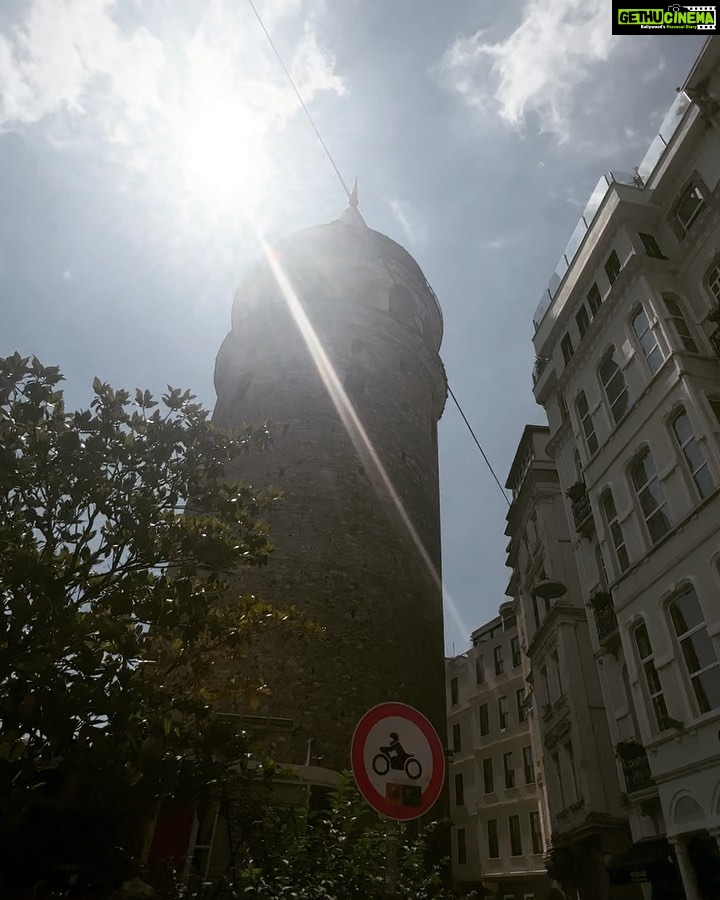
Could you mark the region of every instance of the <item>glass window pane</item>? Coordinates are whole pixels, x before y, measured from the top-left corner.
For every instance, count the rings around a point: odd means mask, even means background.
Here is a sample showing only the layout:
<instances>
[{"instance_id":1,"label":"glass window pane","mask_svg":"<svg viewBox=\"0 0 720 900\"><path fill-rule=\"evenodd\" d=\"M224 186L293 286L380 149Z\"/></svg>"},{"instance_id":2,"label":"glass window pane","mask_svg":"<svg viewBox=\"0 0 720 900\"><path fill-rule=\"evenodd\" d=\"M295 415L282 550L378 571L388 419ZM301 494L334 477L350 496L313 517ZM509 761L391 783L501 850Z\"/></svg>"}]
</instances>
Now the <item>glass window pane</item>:
<instances>
[{"instance_id":1,"label":"glass window pane","mask_svg":"<svg viewBox=\"0 0 720 900\"><path fill-rule=\"evenodd\" d=\"M641 661L652 655L652 650L646 626L643 622L635 631L635 639Z\"/></svg>"},{"instance_id":2,"label":"glass window pane","mask_svg":"<svg viewBox=\"0 0 720 900\"><path fill-rule=\"evenodd\" d=\"M658 510L647 522L651 539L654 543L664 536L671 529L671 522L664 510Z\"/></svg>"},{"instance_id":3,"label":"glass window pane","mask_svg":"<svg viewBox=\"0 0 720 900\"><path fill-rule=\"evenodd\" d=\"M693 678L693 685L700 708L701 712L706 712L712 709L720 708L720 666L715 666Z\"/></svg>"},{"instance_id":4,"label":"glass window pane","mask_svg":"<svg viewBox=\"0 0 720 900\"><path fill-rule=\"evenodd\" d=\"M681 642L684 657L689 671L692 675L700 669L708 667L716 663L717 659L713 643L707 632L707 628L703 627L696 631L689 637L685 639Z\"/></svg>"},{"instance_id":5,"label":"glass window pane","mask_svg":"<svg viewBox=\"0 0 720 900\"><path fill-rule=\"evenodd\" d=\"M688 631L697 625L704 624L704 617L696 594L694 588L689 588L686 592L672 602L670 608L671 618L677 635L681 636Z\"/></svg>"},{"instance_id":6,"label":"glass window pane","mask_svg":"<svg viewBox=\"0 0 720 900\"><path fill-rule=\"evenodd\" d=\"M589 411L587 400L584 392L579 392L576 403L578 411L581 417L584 417Z\"/></svg>"},{"instance_id":7,"label":"glass window pane","mask_svg":"<svg viewBox=\"0 0 720 900\"><path fill-rule=\"evenodd\" d=\"M707 465L704 465L695 473L694 478L700 494L701 498L704 498L714 491L715 487L713 478L709 471Z\"/></svg>"},{"instance_id":8,"label":"glass window pane","mask_svg":"<svg viewBox=\"0 0 720 900\"><path fill-rule=\"evenodd\" d=\"M673 427L679 442L683 445L689 438L693 437L693 430L689 419L686 413L682 413L673 420Z\"/></svg>"}]
</instances>

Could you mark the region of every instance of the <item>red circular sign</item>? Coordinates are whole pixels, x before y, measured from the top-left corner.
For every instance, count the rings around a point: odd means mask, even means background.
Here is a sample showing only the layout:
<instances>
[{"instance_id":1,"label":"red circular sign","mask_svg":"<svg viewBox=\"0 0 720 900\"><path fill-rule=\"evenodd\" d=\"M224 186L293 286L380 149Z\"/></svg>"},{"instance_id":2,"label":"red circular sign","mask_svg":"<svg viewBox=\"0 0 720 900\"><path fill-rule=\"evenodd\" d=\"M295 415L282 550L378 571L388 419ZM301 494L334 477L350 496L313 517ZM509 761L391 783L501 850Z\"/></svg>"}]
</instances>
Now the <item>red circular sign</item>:
<instances>
[{"instance_id":1,"label":"red circular sign","mask_svg":"<svg viewBox=\"0 0 720 900\"><path fill-rule=\"evenodd\" d=\"M445 756L442 744L433 726L424 715L414 708L403 703L387 702L370 709L361 719L354 732L351 750L352 769L360 792L375 810L392 819L405 821L421 817L434 805L443 788L445 769Z\"/></svg>"}]
</instances>

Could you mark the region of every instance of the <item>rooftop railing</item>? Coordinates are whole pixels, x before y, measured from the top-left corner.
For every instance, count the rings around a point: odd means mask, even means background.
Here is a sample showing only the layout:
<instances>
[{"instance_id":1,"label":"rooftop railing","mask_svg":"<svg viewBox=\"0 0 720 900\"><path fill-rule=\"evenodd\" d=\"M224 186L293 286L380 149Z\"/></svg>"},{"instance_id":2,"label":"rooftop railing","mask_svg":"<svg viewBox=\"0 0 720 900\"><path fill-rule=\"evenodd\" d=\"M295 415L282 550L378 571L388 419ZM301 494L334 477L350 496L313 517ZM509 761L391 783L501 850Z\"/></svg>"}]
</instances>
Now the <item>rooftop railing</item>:
<instances>
[{"instance_id":1,"label":"rooftop railing","mask_svg":"<svg viewBox=\"0 0 720 900\"><path fill-rule=\"evenodd\" d=\"M535 331L540 327L541 322L556 296L563 279L574 259L610 187L615 183L642 189L654 171L691 103L690 99L684 92L680 92L664 119L659 132L651 144L636 172L632 174L617 172L611 172L601 177L591 195L580 219L573 232L562 256L551 277L548 287L541 297L533 318Z\"/></svg>"}]
</instances>

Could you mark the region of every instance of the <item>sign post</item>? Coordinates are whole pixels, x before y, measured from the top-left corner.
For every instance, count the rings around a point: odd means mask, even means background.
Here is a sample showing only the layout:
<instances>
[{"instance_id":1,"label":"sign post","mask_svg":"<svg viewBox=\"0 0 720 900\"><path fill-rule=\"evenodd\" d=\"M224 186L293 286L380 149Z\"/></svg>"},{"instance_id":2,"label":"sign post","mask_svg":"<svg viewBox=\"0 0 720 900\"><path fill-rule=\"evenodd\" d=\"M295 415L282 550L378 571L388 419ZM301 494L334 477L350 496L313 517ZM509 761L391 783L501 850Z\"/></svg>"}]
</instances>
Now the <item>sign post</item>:
<instances>
[{"instance_id":1,"label":"sign post","mask_svg":"<svg viewBox=\"0 0 720 900\"><path fill-rule=\"evenodd\" d=\"M424 715L414 708L403 703L389 702L374 707L364 714L354 732L351 750L351 763L358 789L372 807L387 818L386 896L395 897L398 870L399 822L416 819L428 812L437 800L442 790L445 773L445 752L436 731Z\"/></svg>"}]
</instances>

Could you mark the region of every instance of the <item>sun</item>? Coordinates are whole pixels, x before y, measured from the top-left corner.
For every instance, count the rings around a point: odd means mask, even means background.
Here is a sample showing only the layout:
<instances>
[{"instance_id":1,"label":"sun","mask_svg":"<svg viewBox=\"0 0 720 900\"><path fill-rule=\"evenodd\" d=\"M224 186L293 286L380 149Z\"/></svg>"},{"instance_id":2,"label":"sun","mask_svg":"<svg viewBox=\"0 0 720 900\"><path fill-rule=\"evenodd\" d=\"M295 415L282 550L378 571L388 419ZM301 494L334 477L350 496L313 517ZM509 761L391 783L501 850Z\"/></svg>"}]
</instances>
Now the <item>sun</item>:
<instances>
[{"instance_id":1,"label":"sun","mask_svg":"<svg viewBox=\"0 0 720 900\"><path fill-rule=\"evenodd\" d=\"M247 106L237 97L215 96L195 103L180 119L177 124L176 149L183 188L193 201L219 208L233 208L251 213L261 201L270 178L270 155L266 146L267 126L260 111Z\"/></svg>"}]
</instances>

